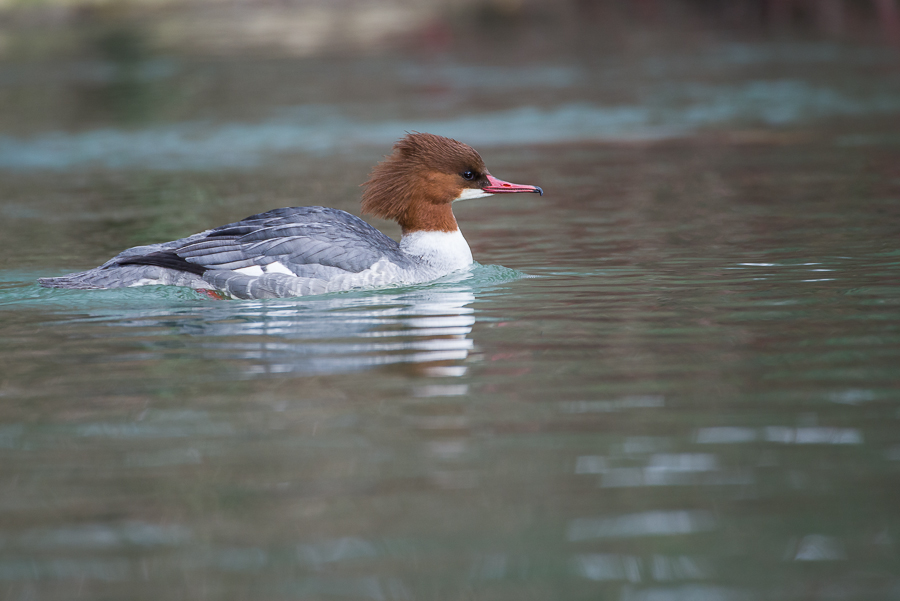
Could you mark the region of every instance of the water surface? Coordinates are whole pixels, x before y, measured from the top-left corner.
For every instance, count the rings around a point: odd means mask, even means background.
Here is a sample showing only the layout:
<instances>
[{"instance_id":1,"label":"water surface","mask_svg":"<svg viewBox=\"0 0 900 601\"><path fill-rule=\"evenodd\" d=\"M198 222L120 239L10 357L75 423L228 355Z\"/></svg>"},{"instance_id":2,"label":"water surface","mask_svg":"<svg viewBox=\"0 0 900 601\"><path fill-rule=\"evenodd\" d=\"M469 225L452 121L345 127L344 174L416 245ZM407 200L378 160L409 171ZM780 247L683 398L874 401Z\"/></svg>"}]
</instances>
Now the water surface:
<instances>
[{"instance_id":1,"label":"water surface","mask_svg":"<svg viewBox=\"0 0 900 601\"><path fill-rule=\"evenodd\" d=\"M0 273L0 578L9 599L557 599L900 599L900 429L900 162L896 63L880 51L758 44L693 57L665 56L644 63L655 94L619 101L603 97L595 65L571 64L506 74L453 65L431 70L404 60L386 68L398 79L440 78L446 108L421 108L421 119L353 115L352 107L281 109L264 118L57 129L10 134L0 144L3 264ZM34 278L92 266L129 245L178 237L302 198L355 211L359 181L408 123L423 123L478 145L493 174L545 188L545 197L496 197L461 205L456 214L479 263L472 272L424 286L270 301L213 301L191 292L157 287L99 292L39 289ZM564 98L551 107L509 98L518 85L547 88ZM732 83L703 83L724 69ZM147 81L179 77L174 66ZM474 91L497 99L492 113Z\"/></svg>"}]
</instances>

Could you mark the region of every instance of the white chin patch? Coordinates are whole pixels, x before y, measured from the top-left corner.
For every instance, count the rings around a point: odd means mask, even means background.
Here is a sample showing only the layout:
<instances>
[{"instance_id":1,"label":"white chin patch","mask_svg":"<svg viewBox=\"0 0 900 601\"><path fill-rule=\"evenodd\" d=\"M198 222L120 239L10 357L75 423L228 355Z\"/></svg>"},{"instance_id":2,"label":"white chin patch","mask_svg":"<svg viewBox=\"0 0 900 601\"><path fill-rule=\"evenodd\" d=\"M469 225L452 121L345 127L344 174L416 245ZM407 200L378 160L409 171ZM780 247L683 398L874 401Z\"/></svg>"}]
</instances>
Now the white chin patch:
<instances>
[{"instance_id":1,"label":"white chin patch","mask_svg":"<svg viewBox=\"0 0 900 601\"><path fill-rule=\"evenodd\" d=\"M485 192L480 189L466 188L461 191L458 197L455 198L453 202L480 198L490 196L493 194Z\"/></svg>"}]
</instances>

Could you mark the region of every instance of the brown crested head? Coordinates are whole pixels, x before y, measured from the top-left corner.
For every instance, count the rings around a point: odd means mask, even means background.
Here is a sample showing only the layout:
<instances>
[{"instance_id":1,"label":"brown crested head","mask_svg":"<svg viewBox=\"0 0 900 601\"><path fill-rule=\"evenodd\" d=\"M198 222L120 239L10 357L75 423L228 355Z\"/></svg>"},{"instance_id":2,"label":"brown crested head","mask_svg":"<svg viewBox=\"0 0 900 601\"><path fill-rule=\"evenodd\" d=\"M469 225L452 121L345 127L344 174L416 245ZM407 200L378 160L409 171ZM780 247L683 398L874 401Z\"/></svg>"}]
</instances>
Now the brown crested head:
<instances>
[{"instance_id":1,"label":"brown crested head","mask_svg":"<svg viewBox=\"0 0 900 601\"><path fill-rule=\"evenodd\" d=\"M450 206L466 188L478 190L489 185L488 172L481 157L472 147L452 139L432 134L415 132L407 135L394 145L393 152L375 167L364 185L366 189L362 197L361 206L363 213L397 221L406 233L422 230L439 231L454 231L458 228Z\"/></svg>"}]
</instances>

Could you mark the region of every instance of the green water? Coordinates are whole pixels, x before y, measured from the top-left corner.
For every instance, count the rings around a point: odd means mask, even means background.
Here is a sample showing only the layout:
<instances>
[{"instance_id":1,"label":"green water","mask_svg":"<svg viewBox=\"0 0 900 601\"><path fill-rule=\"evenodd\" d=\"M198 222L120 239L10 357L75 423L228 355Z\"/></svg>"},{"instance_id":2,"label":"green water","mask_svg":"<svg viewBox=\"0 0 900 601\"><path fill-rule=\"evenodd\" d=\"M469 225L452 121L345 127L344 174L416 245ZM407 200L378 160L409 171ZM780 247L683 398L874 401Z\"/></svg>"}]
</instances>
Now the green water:
<instances>
[{"instance_id":1,"label":"green water","mask_svg":"<svg viewBox=\"0 0 900 601\"><path fill-rule=\"evenodd\" d=\"M172 288L95 292L39 289L34 278L94 266L128 245L178 237L273 207L312 202L354 211L366 169L386 152L378 120L342 154L308 152L296 140L279 151L241 124L237 169L199 155L183 169L168 163L145 169L89 133L60 133L51 158L39 138L18 133L0 158L28 151L42 160L8 162L2 177L0 321L0 589L7 599L620 599L625 600L900 599L900 147L897 143L898 112L888 102L838 114L795 116L780 125L746 113L707 116L688 128L681 108L664 135L638 118L630 139L598 130L596 138L488 144L481 153L496 176L545 188L544 197L496 197L459 205L456 215L479 263L473 272L427 286L273 301L215 301ZM889 54L868 71L839 53L817 64L816 81L866 82L890 98L899 73ZM453 129L485 102L461 93L434 123ZM162 134L148 126L110 130L134 143ZM596 100L598 91L576 77L565 94ZM778 77L803 77L807 66L778 64ZM727 76L766 79L766 64ZM87 164L73 158L88 141L97 152ZM204 154L203 145L178 151Z\"/></svg>"}]
</instances>

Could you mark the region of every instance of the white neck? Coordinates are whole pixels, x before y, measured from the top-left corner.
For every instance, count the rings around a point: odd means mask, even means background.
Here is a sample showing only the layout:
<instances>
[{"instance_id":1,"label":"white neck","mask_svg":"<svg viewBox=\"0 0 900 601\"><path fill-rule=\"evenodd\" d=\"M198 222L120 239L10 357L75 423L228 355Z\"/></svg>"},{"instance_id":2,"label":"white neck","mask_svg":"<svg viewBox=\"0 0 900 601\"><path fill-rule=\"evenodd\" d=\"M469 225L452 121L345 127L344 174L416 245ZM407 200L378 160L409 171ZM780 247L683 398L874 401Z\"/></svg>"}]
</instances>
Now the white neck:
<instances>
[{"instance_id":1,"label":"white neck","mask_svg":"<svg viewBox=\"0 0 900 601\"><path fill-rule=\"evenodd\" d=\"M473 258L469 246L461 233L458 229L452 232L428 231L416 231L402 236L400 244L401 250L410 255L417 257L426 264L445 273L465 268L473 263Z\"/></svg>"}]
</instances>

